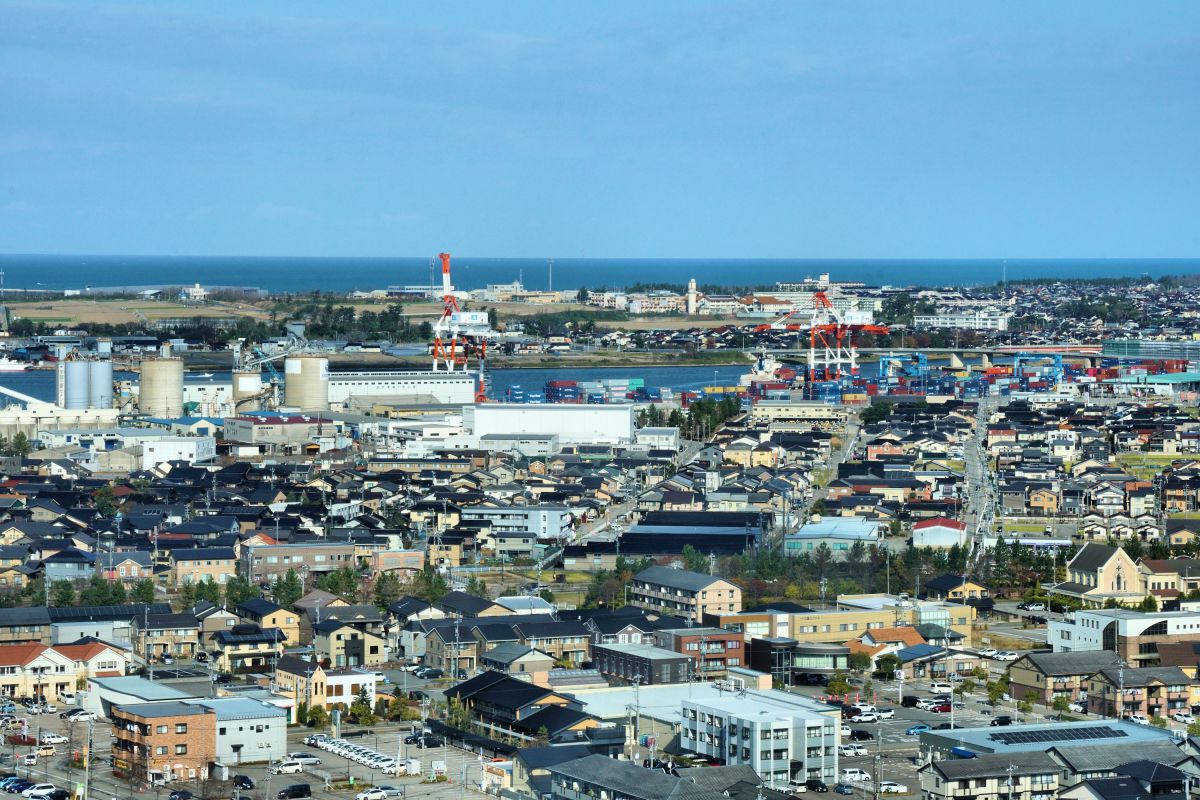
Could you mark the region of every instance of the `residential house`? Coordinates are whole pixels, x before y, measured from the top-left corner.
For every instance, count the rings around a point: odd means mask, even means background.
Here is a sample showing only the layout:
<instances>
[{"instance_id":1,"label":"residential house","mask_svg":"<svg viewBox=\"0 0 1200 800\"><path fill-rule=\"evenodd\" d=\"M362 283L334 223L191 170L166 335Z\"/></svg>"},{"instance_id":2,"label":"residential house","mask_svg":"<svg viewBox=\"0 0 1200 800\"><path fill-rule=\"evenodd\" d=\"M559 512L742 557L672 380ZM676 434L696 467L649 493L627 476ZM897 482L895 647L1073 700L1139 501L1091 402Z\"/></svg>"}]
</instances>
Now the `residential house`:
<instances>
[{"instance_id":1,"label":"residential house","mask_svg":"<svg viewBox=\"0 0 1200 800\"><path fill-rule=\"evenodd\" d=\"M385 639L381 636L359 628L352 624L335 619L329 619L313 625L314 638L313 645L318 657L324 662L336 667L377 666L385 663L388 659Z\"/></svg>"},{"instance_id":2,"label":"residential house","mask_svg":"<svg viewBox=\"0 0 1200 800\"><path fill-rule=\"evenodd\" d=\"M223 585L228 579L236 574L237 558L233 549L226 547L207 547L203 548L174 549L170 551L171 582L174 587L181 588L186 585L204 582L210 578L219 585Z\"/></svg>"},{"instance_id":3,"label":"residential house","mask_svg":"<svg viewBox=\"0 0 1200 800\"><path fill-rule=\"evenodd\" d=\"M160 660L166 656L178 658L193 658L199 644L199 624L193 613L151 613L140 619L134 617L133 622L136 640L136 652L144 657Z\"/></svg>"},{"instance_id":4,"label":"residential house","mask_svg":"<svg viewBox=\"0 0 1200 800\"><path fill-rule=\"evenodd\" d=\"M230 629L216 632L213 636L213 666L218 670L231 673L242 673L256 671L269 671L283 649L284 635L282 631L273 628L263 629L254 624L245 623L236 625Z\"/></svg>"},{"instance_id":5,"label":"residential house","mask_svg":"<svg viewBox=\"0 0 1200 800\"><path fill-rule=\"evenodd\" d=\"M1061 766L1048 753L1034 751L979 756L972 758L933 759L919 768L920 794L923 800L962 800L968 797L980 800L1054 800L1060 784Z\"/></svg>"},{"instance_id":6,"label":"residential house","mask_svg":"<svg viewBox=\"0 0 1200 800\"><path fill-rule=\"evenodd\" d=\"M286 609L271 601L261 598L252 598L238 605L237 614L242 620L256 624L262 629L273 628L280 630L284 635L284 645L297 646L300 642L300 626L298 613L291 609Z\"/></svg>"},{"instance_id":7,"label":"residential house","mask_svg":"<svg viewBox=\"0 0 1200 800\"><path fill-rule=\"evenodd\" d=\"M114 737L112 744L113 771L115 775L141 781L195 780L208 778L209 765L216 760L216 714L201 706L174 701L114 705L110 713Z\"/></svg>"}]
</instances>

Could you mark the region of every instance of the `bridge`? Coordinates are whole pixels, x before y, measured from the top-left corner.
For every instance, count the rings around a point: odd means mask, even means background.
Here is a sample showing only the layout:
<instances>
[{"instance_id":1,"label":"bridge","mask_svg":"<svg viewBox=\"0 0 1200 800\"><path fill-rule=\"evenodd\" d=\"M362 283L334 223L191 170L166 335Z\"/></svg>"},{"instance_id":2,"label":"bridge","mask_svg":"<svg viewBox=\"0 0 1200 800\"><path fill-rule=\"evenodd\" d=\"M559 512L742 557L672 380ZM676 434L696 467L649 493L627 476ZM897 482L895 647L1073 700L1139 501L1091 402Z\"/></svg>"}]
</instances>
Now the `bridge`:
<instances>
[{"instance_id":1,"label":"bridge","mask_svg":"<svg viewBox=\"0 0 1200 800\"><path fill-rule=\"evenodd\" d=\"M983 366L990 366L993 358L1010 358L1023 353L1035 360L1061 355L1064 361L1080 362L1089 367L1097 366L1102 355L1102 344L1053 344L1049 345L1015 346L1009 345L936 348L905 347L893 348L857 348L858 356L881 356L889 354L899 356L921 353L931 360L948 360L952 367L966 367L966 357L979 356ZM782 357L792 357L807 359L809 348L781 348L766 350L771 354Z\"/></svg>"}]
</instances>

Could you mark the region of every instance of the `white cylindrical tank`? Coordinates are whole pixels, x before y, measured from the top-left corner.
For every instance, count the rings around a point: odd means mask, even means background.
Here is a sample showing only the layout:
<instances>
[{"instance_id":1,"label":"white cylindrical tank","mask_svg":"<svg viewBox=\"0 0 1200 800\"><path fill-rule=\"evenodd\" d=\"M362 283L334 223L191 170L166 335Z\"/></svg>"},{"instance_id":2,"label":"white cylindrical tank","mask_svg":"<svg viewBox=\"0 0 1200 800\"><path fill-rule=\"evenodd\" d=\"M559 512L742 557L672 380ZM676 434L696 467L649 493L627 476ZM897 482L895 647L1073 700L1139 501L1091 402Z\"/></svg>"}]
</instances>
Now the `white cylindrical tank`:
<instances>
[{"instance_id":1,"label":"white cylindrical tank","mask_svg":"<svg viewBox=\"0 0 1200 800\"><path fill-rule=\"evenodd\" d=\"M252 411L261 410L261 399L259 395L263 388L262 373L257 371L238 371L233 373L232 380L233 414L237 414Z\"/></svg>"},{"instance_id":2,"label":"white cylindrical tank","mask_svg":"<svg viewBox=\"0 0 1200 800\"><path fill-rule=\"evenodd\" d=\"M177 418L183 415L183 360L174 358L154 358L142 360L141 365L138 406L140 413L151 416L169 418Z\"/></svg>"},{"instance_id":3,"label":"white cylindrical tank","mask_svg":"<svg viewBox=\"0 0 1200 800\"><path fill-rule=\"evenodd\" d=\"M87 362L79 360L65 362L65 408L72 410L81 410L88 408L89 392L89 368Z\"/></svg>"},{"instance_id":4,"label":"white cylindrical tank","mask_svg":"<svg viewBox=\"0 0 1200 800\"><path fill-rule=\"evenodd\" d=\"M91 408L107 409L113 407L113 366L110 360L104 359L87 362L89 372L89 398L87 406Z\"/></svg>"},{"instance_id":5,"label":"white cylindrical tank","mask_svg":"<svg viewBox=\"0 0 1200 800\"><path fill-rule=\"evenodd\" d=\"M328 359L321 356L293 356L285 359L285 405L303 410L327 410L329 406L329 380Z\"/></svg>"}]
</instances>

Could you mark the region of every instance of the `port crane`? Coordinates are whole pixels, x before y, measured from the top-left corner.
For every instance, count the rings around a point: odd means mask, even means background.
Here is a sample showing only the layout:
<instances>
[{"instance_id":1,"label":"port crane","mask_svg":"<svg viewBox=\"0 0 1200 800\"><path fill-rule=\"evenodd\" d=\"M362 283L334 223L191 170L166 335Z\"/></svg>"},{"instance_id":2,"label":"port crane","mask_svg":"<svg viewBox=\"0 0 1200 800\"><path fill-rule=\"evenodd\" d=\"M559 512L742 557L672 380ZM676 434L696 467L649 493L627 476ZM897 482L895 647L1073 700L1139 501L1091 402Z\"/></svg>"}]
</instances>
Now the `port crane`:
<instances>
[{"instance_id":1,"label":"port crane","mask_svg":"<svg viewBox=\"0 0 1200 800\"><path fill-rule=\"evenodd\" d=\"M813 304L808 321L801 320L802 309L796 307L769 324L756 326L755 332L782 331L802 332L808 330L809 338L807 378L810 382L819 379L831 380L846 375L856 375L858 371L858 352L852 340L857 333L888 334L888 326L848 321L836 310L824 291L816 291L813 296Z\"/></svg>"},{"instance_id":2,"label":"port crane","mask_svg":"<svg viewBox=\"0 0 1200 800\"><path fill-rule=\"evenodd\" d=\"M478 361L481 378L476 394L477 401L486 400L486 378L487 332L477 330L465 331L462 324L464 315L454 294L451 282L451 254L444 252L438 256L441 262L443 311L434 326L434 338L431 349L433 372L467 371L470 356L474 355ZM488 328L485 313L482 320L484 329Z\"/></svg>"}]
</instances>

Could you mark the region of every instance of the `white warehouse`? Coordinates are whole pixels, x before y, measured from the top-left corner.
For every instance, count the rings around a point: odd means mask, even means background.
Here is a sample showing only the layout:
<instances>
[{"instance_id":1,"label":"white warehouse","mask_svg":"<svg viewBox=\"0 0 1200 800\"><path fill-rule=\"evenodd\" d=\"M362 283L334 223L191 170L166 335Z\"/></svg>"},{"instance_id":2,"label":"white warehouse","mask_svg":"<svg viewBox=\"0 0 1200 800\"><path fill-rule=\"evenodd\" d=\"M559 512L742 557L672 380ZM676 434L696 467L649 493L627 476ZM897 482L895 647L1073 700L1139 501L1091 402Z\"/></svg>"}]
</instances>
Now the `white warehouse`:
<instances>
[{"instance_id":1,"label":"white warehouse","mask_svg":"<svg viewBox=\"0 0 1200 800\"><path fill-rule=\"evenodd\" d=\"M634 437L634 409L632 404L518 404L489 403L463 407L464 427L477 437L499 434L548 434L557 436L561 445L630 443Z\"/></svg>"}]
</instances>

